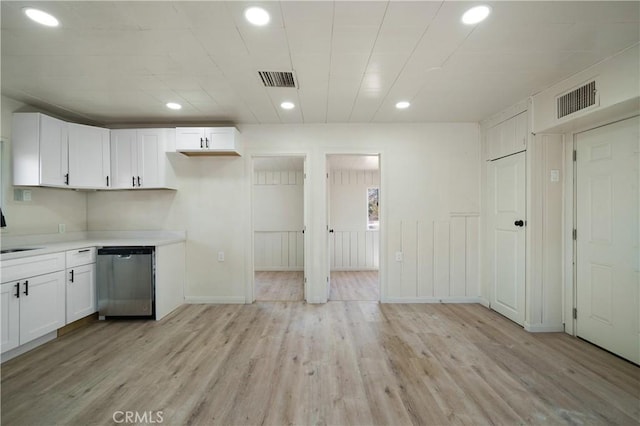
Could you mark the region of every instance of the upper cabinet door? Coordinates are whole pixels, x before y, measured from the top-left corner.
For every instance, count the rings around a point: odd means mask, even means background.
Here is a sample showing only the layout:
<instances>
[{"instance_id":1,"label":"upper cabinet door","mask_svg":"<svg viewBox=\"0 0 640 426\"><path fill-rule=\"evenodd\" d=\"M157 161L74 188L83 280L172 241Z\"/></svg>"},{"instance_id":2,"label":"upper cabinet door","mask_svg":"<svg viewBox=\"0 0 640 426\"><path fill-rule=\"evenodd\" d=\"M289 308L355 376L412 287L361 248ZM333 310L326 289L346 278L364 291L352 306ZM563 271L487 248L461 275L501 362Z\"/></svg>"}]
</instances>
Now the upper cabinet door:
<instances>
[{"instance_id":1,"label":"upper cabinet door","mask_svg":"<svg viewBox=\"0 0 640 426\"><path fill-rule=\"evenodd\" d=\"M163 186L161 169L162 161L164 154L164 129L140 129L137 135L137 176L140 188L158 188Z\"/></svg>"},{"instance_id":2,"label":"upper cabinet door","mask_svg":"<svg viewBox=\"0 0 640 426\"><path fill-rule=\"evenodd\" d=\"M515 131L516 137L513 148L518 151L523 150L527 148L528 132L528 116L527 112L523 112L515 117Z\"/></svg>"},{"instance_id":3,"label":"upper cabinet door","mask_svg":"<svg viewBox=\"0 0 640 426\"><path fill-rule=\"evenodd\" d=\"M205 129L201 127L186 127L180 128L179 126L176 130L176 150L198 150L206 148L205 133Z\"/></svg>"},{"instance_id":4,"label":"upper cabinet door","mask_svg":"<svg viewBox=\"0 0 640 426\"><path fill-rule=\"evenodd\" d=\"M528 113L525 111L498 124L487 130L488 160L493 160L527 150L528 126Z\"/></svg>"},{"instance_id":5,"label":"upper cabinet door","mask_svg":"<svg viewBox=\"0 0 640 426\"><path fill-rule=\"evenodd\" d=\"M76 188L82 188L105 189L109 187L110 183L110 153L109 130L107 129L90 126L68 123L69 135L68 139L69 143L69 185Z\"/></svg>"},{"instance_id":6,"label":"upper cabinet door","mask_svg":"<svg viewBox=\"0 0 640 426\"><path fill-rule=\"evenodd\" d=\"M137 131L128 129L111 130L111 188L119 189L134 188L135 182L134 178L137 174Z\"/></svg>"},{"instance_id":7,"label":"upper cabinet door","mask_svg":"<svg viewBox=\"0 0 640 426\"><path fill-rule=\"evenodd\" d=\"M40 185L65 186L69 184L67 177L68 169L68 157L67 132L68 126L66 122L45 115L39 114L40 118L39 138L40 148Z\"/></svg>"},{"instance_id":8,"label":"upper cabinet door","mask_svg":"<svg viewBox=\"0 0 640 426\"><path fill-rule=\"evenodd\" d=\"M236 149L237 137L237 132L235 128L225 127L218 127L216 128L207 128L205 132L205 138L206 148L208 149L224 151L232 151Z\"/></svg>"}]
</instances>

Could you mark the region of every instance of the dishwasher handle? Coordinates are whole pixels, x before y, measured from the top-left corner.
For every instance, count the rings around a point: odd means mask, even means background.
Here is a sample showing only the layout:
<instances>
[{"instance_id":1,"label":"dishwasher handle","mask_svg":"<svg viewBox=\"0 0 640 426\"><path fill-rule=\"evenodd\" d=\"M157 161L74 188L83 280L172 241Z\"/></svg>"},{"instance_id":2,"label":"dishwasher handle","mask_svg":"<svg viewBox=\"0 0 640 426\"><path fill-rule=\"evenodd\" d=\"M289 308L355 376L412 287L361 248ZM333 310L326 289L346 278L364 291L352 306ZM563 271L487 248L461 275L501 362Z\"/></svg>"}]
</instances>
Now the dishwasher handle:
<instances>
[{"instance_id":1,"label":"dishwasher handle","mask_svg":"<svg viewBox=\"0 0 640 426\"><path fill-rule=\"evenodd\" d=\"M113 246L111 247L105 247L99 248L97 252L98 256L103 255L113 255L117 256L121 258L126 258L127 256L143 254L153 254L155 247L153 246Z\"/></svg>"}]
</instances>

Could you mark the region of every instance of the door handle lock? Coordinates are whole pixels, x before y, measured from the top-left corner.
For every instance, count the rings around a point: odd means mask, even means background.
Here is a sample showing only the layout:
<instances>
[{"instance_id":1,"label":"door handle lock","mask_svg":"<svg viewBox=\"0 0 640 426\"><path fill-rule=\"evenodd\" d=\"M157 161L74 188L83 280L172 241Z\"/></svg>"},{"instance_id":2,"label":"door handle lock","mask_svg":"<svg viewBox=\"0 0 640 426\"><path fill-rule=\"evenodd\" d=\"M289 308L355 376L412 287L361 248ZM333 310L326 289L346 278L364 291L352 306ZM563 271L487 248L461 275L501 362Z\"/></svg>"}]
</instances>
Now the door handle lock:
<instances>
[{"instance_id":1,"label":"door handle lock","mask_svg":"<svg viewBox=\"0 0 640 426\"><path fill-rule=\"evenodd\" d=\"M525 224L526 223L522 220L516 220L514 223L515 226L519 227L523 227Z\"/></svg>"}]
</instances>

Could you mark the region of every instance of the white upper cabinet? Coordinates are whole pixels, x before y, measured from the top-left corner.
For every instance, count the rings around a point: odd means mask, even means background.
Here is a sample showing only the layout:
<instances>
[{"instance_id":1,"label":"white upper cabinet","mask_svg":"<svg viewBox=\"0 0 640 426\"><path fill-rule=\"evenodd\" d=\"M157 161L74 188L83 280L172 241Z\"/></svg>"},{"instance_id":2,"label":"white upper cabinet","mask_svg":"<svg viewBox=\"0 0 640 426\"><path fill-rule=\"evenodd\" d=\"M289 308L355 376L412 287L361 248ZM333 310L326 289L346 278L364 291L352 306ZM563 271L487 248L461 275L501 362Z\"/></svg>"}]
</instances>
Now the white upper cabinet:
<instances>
[{"instance_id":1,"label":"white upper cabinet","mask_svg":"<svg viewBox=\"0 0 640 426\"><path fill-rule=\"evenodd\" d=\"M491 160L504 157L527 149L528 125L528 113L525 111L498 124L492 127L487 130L488 159Z\"/></svg>"},{"instance_id":2,"label":"white upper cabinet","mask_svg":"<svg viewBox=\"0 0 640 426\"><path fill-rule=\"evenodd\" d=\"M13 184L19 186L45 186L94 189L107 188L110 176L109 133L108 129L69 123L38 113L14 113L12 131L13 175Z\"/></svg>"},{"instance_id":3,"label":"white upper cabinet","mask_svg":"<svg viewBox=\"0 0 640 426\"><path fill-rule=\"evenodd\" d=\"M67 185L68 171L68 140L67 133L68 127L66 122L38 113L16 113L13 115L12 132L13 176L14 186L58 186L62 187Z\"/></svg>"},{"instance_id":4,"label":"white upper cabinet","mask_svg":"<svg viewBox=\"0 0 640 426\"><path fill-rule=\"evenodd\" d=\"M220 155L233 155L238 156L242 155L242 149L238 130L234 127L180 127L176 129L176 151L191 156Z\"/></svg>"},{"instance_id":5,"label":"white upper cabinet","mask_svg":"<svg viewBox=\"0 0 640 426\"><path fill-rule=\"evenodd\" d=\"M110 153L109 130L107 129L72 123L68 123L69 171L69 186L75 188L105 189L110 187Z\"/></svg>"},{"instance_id":6,"label":"white upper cabinet","mask_svg":"<svg viewBox=\"0 0 640 426\"><path fill-rule=\"evenodd\" d=\"M137 134L136 130L124 129L120 130L111 130L111 162L112 188L117 189L134 188L135 182L134 176L137 174L137 148Z\"/></svg>"},{"instance_id":7,"label":"white upper cabinet","mask_svg":"<svg viewBox=\"0 0 640 426\"><path fill-rule=\"evenodd\" d=\"M172 172L166 155L167 147L174 136L174 129L120 129L111 131L111 156L113 185L113 189L139 189L172 188Z\"/></svg>"}]
</instances>

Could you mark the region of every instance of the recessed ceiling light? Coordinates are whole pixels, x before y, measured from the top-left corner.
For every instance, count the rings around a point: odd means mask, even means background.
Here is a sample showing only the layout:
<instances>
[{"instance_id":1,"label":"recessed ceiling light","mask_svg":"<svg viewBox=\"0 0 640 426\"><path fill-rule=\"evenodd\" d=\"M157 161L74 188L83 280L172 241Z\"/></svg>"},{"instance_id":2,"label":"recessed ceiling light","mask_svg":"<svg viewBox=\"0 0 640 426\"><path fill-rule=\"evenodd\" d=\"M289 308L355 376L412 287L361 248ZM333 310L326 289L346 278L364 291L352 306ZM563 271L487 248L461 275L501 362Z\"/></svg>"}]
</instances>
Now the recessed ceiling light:
<instances>
[{"instance_id":1,"label":"recessed ceiling light","mask_svg":"<svg viewBox=\"0 0 640 426\"><path fill-rule=\"evenodd\" d=\"M172 102L170 102L165 105L170 109L175 110L179 110L183 107L180 104Z\"/></svg>"},{"instance_id":2,"label":"recessed ceiling light","mask_svg":"<svg viewBox=\"0 0 640 426\"><path fill-rule=\"evenodd\" d=\"M282 102L280 106L284 109L287 110L293 109L295 106L295 104L291 102L287 101L283 102Z\"/></svg>"},{"instance_id":3,"label":"recessed ceiling light","mask_svg":"<svg viewBox=\"0 0 640 426\"><path fill-rule=\"evenodd\" d=\"M26 16L32 20L42 25L53 27L57 27L59 25L59 21L53 16L43 11L37 9L31 8L24 8L23 10Z\"/></svg>"},{"instance_id":4,"label":"recessed ceiling light","mask_svg":"<svg viewBox=\"0 0 640 426\"><path fill-rule=\"evenodd\" d=\"M476 24L482 21L487 18L491 11L489 7L485 5L481 5L472 8L468 10L464 13L462 17L462 21L464 24L471 25Z\"/></svg>"},{"instance_id":5,"label":"recessed ceiling light","mask_svg":"<svg viewBox=\"0 0 640 426\"><path fill-rule=\"evenodd\" d=\"M401 102L397 102L395 106L398 109L405 109L409 107L410 106L410 102L406 101L399 101Z\"/></svg>"},{"instance_id":6,"label":"recessed ceiling light","mask_svg":"<svg viewBox=\"0 0 640 426\"><path fill-rule=\"evenodd\" d=\"M264 26L270 21L270 17L267 11L259 7L251 7L246 9L244 14L246 19L252 24L258 26Z\"/></svg>"}]
</instances>

